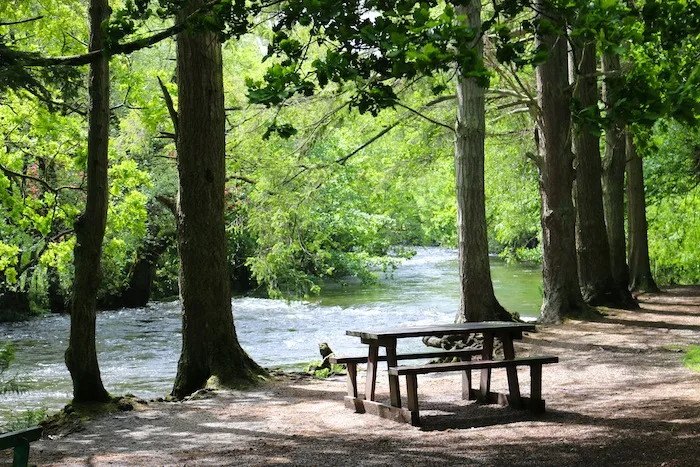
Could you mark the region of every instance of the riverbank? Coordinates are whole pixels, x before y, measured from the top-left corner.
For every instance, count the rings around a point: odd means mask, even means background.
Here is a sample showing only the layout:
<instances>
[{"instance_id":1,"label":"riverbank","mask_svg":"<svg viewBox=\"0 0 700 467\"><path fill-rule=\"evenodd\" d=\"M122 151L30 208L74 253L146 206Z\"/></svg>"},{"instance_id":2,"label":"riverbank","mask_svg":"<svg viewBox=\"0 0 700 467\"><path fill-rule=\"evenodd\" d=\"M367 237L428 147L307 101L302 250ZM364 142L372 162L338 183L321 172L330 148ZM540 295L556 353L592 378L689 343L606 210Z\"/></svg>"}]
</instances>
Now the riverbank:
<instances>
[{"instance_id":1,"label":"riverbank","mask_svg":"<svg viewBox=\"0 0 700 467\"><path fill-rule=\"evenodd\" d=\"M575 322L543 327L516 345L519 354L559 354L561 363L544 368L543 390L548 412L540 418L507 408L480 406L459 399L459 376L422 377L419 387L424 427L417 428L346 410L342 401L346 391L344 377L319 380L290 376L251 392L217 391L183 403L152 403L87 422L82 431L32 444L30 463L41 465L311 465L557 465L692 466L700 459L700 373L693 373L682 365L680 347L700 343L700 287L670 288L664 294L641 296L642 311L605 310L609 315L600 322ZM504 391L506 377L495 370L493 387ZM386 396L389 390L381 384L377 392ZM527 394L527 376L522 374L523 390Z\"/></svg>"}]
</instances>

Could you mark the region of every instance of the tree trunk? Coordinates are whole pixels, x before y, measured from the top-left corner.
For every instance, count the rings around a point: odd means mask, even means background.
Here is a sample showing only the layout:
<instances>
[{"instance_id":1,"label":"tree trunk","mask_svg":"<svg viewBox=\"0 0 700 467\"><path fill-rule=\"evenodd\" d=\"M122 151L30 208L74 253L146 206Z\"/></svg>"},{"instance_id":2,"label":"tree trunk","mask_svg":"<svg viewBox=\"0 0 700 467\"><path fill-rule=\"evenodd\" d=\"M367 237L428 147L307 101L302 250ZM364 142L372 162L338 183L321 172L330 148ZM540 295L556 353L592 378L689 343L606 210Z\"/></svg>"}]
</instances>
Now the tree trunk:
<instances>
[{"instance_id":1,"label":"tree trunk","mask_svg":"<svg viewBox=\"0 0 700 467\"><path fill-rule=\"evenodd\" d=\"M485 104L485 90L474 78L459 78L457 85L457 113L455 147L455 162L459 248L460 284L460 307L456 321L512 320L512 316L500 305L495 296L490 272L485 207L484 174ZM457 7L457 14L468 16L470 26L478 30L481 26L481 0L471 0L467 7ZM483 56L483 42L480 38L475 46L480 58Z\"/></svg>"},{"instance_id":2,"label":"tree trunk","mask_svg":"<svg viewBox=\"0 0 700 467\"><path fill-rule=\"evenodd\" d=\"M595 41L574 40L573 63L575 72L574 97L583 113L575 111L573 121L573 148L576 159L576 248L578 264L579 283L583 299L590 305L618 306L623 304L623 298L617 294L611 270L609 249L603 208L601 179L602 171L599 137L597 135L597 125L587 109L597 108L598 100L596 73L596 46Z\"/></svg>"},{"instance_id":3,"label":"tree trunk","mask_svg":"<svg viewBox=\"0 0 700 467\"><path fill-rule=\"evenodd\" d=\"M219 384L227 386L251 386L264 371L248 357L238 343L233 322L227 263L224 215L225 163L225 124L221 46L215 33L186 31L177 36L177 68L179 111L177 138L179 183L178 204L178 249L180 261L180 295L183 312L182 349L172 395L181 398L205 386L213 376ZM179 21L205 2L198 0L189 3L179 16Z\"/></svg>"},{"instance_id":4,"label":"tree trunk","mask_svg":"<svg viewBox=\"0 0 700 467\"><path fill-rule=\"evenodd\" d=\"M575 213L572 200L572 193L574 173L570 134L570 97L568 93L567 41L565 36L537 32L536 46L549 52L548 60L536 67L539 113L537 119L537 135L539 154L539 179L541 202L541 220L543 235L543 269L544 299L542 307L540 322L559 323L563 317L576 315L587 309L581 295L578 283L575 244ZM549 1L539 0L535 2L538 15L555 21L558 17L556 10L548 7Z\"/></svg>"},{"instance_id":5,"label":"tree trunk","mask_svg":"<svg viewBox=\"0 0 700 467\"><path fill-rule=\"evenodd\" d=\"M634 291L655 293L659 290L653 278L650 267L648 248L647 226L643 171L643 160L638 156L632 133L628 130L626 135L627 145L627 186L629 241L630 289Z\"/></svg>"},{"instance_id":6,"label":"tree trunk","mask_svg":"<svg viewBox=\"0 0 700 467\"><path fill-rule=\"evenodd\" d=\"M87 159L87 196L85 210L75 221L76 245L74 251L74 277L69 345L65 355L65 361L72 378L74 402L107 402L110 398L102 383L96 352L96 298L102 275L100 263L103 240L106 224L108 201L108 180L107 175L109 132L109 58L104 56L90 64L89 81L89 121ZM90 50L102 49L103 37L101 23L109 17L110 9L107 0L92 0L90 4Z\"/></svg>"},{"instance_id":7,"label":"tree trunk","mask_svg":"<svg viewBox=\"0 0 700 467\"><path fill-rule=\"evenodd\" d=\"M603 160L602 185L603 189L603 203L610 256L611 271L618 293L623 296L630 307L635 307L636 303L629 292L629 272L627 264L625 229L624 223L625 215L624 195L625 189L624 180L625 176L626 154L625 124L620 118L614 118L606 130L605 153ZM609 53L603 56L603 70L606 74L603 89L603 98L607 109L613 109L616 102L619 98L618 93L620 78L615 74L620 72L620 63L619 56Z\"/></svg>"}]
</instances>

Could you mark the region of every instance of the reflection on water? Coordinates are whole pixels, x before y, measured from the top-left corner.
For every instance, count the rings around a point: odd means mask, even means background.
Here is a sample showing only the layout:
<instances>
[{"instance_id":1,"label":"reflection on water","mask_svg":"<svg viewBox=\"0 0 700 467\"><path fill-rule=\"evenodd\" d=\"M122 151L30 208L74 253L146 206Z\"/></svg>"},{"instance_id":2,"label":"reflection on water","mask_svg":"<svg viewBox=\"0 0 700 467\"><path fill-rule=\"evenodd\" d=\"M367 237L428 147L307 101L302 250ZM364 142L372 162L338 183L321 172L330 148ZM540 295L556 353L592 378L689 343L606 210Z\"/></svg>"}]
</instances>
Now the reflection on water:
<instances>
[{"instance_id":1,"label":"reflection on water","mask_svg":"<svg viewBox=\"0 0 700 467\"><path fill-rule=\"evenodd\" d=\"M454 321L458 302L458 268L455 251L427 247L374 286L330 284L321 295L306 303L254 298L234 298L233 305L237 333L243 347L260 365L300 368L306 363L319 358L318 342L326 341L338 353L356 353L364 350L359 340L344 335L346 329L375 328L402 325L415 325ZM105 386L113 394L133 393L144 398L159 397L169 392L174 379L181 342L181 324L179 302L151 304L144 308L100 312L97 319L98 356ZM32 408L47 407L51 410L59 409L71 399L71 381L62 358L68 343L69 321L68 316L53 315L22 323L0 324L0 341L13 341L17 350L15 363L10 369L32 388L22 395L8 394L0 397L0 426L10 413ZM493 260L492 273L497 298L510 311L517 311L524 317L536 318L541 302L541 269L507 265ZM417 349L423 345L417 339L399 343L404 350Z\"/></svg>"}]
</instances>

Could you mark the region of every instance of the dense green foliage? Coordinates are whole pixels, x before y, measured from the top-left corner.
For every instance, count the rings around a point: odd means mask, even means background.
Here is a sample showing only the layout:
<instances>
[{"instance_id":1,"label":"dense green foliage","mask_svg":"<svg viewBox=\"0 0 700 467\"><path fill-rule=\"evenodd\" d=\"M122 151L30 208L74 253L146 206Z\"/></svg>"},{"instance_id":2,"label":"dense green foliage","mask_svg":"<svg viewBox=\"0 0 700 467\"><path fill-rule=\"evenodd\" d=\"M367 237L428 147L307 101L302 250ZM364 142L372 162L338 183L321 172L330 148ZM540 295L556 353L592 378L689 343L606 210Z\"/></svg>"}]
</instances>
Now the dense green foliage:
<instances>
[{"instance_id":1,"label":"dense green foliage","mask_svg":"<svg viewBox=\"0 0 700 467\"><path fill-rule=\"evenodd\" d=\"M694 371L700 371L700 346L689 346L685 353L683 357L683 363L689 368Z\"/></svg>"},{"instance_id":2,"label":"dense green foliage","mask_svg":"<svg viewBox=\"0 0 700 467\"><path fill-rule=\"evenodd\" d=\"M655 127L651 146L645 158L645 165L647 185L650 250L653 271L658 280L663 283L695 284L700 282L700 233L700 135L695 127L671 121L661 122Z\"/></svg>"},{"instance_id":3,"label":"dense green foliage","mask_svg":"<svg viewBox=\"0 0 700 467\"><path fill-rule=\"evenodd\" d=\"M368 282L411 251L397 246L435 245L456 246L452 132L455 112L452 96L455 60L495 91L510 92L519 98L505 103L497 92L490 96L486 150L487 217L492 251L512 260L538 260L540 231L537 169L526 155L535 151L526 91L533 92L531 64L546 58L509 22L528 2L496 2L500 9L487 12L493 34L492 61L506 64L490 71L482 62L468 62L471 31L457 31L454 10L440 2L395 2L393 13L379 22L361 13L370 7L385 8L390 2L346 2L358 9L345 16L333 14L342 2L303 1L279 12L279 22L265 21L266 8L249 10L244 19L239 13L242 2L226 2L230 10L222 39L234 35L258 13L255 32L224 44L227 127L227 227L232 281L239 292L254 289L275 296L299 296L316 291L323 281L352 275ZM33 309L57 309L67 300L72 279L73 223L84 202L86 84L84 68L19 68L0 62L0 236L0 289L30 295ZM118 305L141 259L154 263L153 298L163 298L177 294L177 264L172 207L177 186L172 123L157 78L161 79L177 106L172 40L166 40L151 48L112 58L112 129L110 149L110 204L103 258L104 280L100 294L103 305ZM692 15L683 12L681 22L670 21L684 2L645 2L641 10L625 2L587 2L578 25L608 39L600 47L627 54L635 66L628 66L628 100L609 110L648 125L670 114L688 123L694 117L696 96L687 89L697 80ZM649 229L652 264L659 282L700 282L698 160L699 138L693 126L667 118L653 127L653 143L644 148L647 176ZM0 46L53 55L80 54L87 39L84 1L67 2L10 2L0 7ZM166 26L176 2L115 2L115 19L109 30L114 43ZM533 24L525 12L521 22L525 32L552 25ZM579 2L561 2L572 15L580 13ZM640 100L644 96L657 96L660 109ZM43 19L10 25L42 14ZM223 25L198 23L198 27L219 28ZM360 52L381 49L384 54Z\"/></svg>"}]
</instances>

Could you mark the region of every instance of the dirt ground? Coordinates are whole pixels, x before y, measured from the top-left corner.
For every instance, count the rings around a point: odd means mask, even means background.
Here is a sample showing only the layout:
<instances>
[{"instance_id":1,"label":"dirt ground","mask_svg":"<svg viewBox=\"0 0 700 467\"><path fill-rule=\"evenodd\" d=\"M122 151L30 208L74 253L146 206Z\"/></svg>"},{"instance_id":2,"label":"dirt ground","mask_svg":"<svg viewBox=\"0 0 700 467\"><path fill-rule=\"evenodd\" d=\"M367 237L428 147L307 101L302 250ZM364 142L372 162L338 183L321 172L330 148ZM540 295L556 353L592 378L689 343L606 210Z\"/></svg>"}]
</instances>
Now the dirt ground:
<instances>
[{"instance_id":1,"label":"dirt ground","mask_svg":"<svg viewBox=\"0 0 700 467\"><path fill-rule=\"evenodd\" d=\"M200 399L177 403L153 403L129 412L121 412L88 422L83 431L32 443L30 461L39 465L140 466L171 465L343 465L362 466L409 465L598 466L700 466L700 375L683 367L677 346L700 345L700 287L668 288L663 294L641 296L641 311L606 310L609 315L600 322L571 322L561 325L540 327L515 345L517 354L559 355L561 363L544 367L543 390L548 412L540 417L505 407L481 405L461 400L459 374L419 377L419 394L423 426L418 428L347 410L342 403L346 388L343 376L322 380L289 376L265 387L247 392L217 391ZM506 391L504 370L495 370L493 389ZM520 375L522 393L529 394L529 375L525 369ZM383 398L389 394L383 377L377 390ZM5 453L0 460L10 460Z\"/></svg>"}]
</instances>

